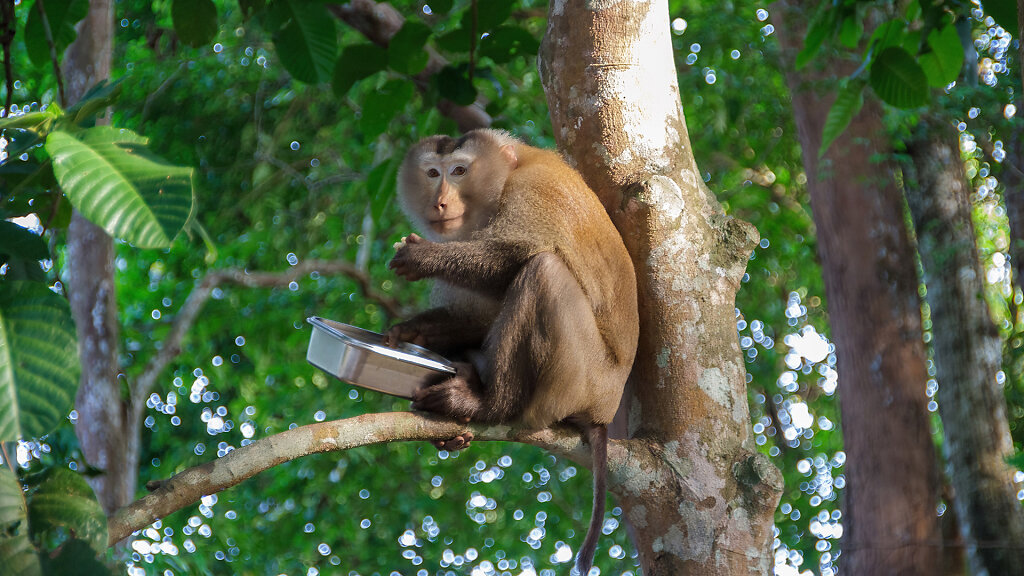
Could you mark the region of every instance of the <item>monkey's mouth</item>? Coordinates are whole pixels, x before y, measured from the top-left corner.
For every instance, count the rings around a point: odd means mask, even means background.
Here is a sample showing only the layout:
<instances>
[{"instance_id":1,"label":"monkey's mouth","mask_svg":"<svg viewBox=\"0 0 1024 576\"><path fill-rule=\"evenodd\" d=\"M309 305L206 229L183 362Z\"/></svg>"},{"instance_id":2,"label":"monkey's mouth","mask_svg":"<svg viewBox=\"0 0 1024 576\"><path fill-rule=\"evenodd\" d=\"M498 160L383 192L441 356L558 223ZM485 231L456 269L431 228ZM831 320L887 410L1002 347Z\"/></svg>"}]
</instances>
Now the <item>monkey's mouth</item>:
<instances>
[{"instance_id":1,"label":"monkey's mouth","mask_svg":"<svg viewBox=\"0 0 1024 576\"><path fill-rule=\"evenodd\" d=\"M446 233L454 231L462 227L465 216L461 215L435 220L429 222L430 226L438 233Z\"/></svg>"}]
</instances>

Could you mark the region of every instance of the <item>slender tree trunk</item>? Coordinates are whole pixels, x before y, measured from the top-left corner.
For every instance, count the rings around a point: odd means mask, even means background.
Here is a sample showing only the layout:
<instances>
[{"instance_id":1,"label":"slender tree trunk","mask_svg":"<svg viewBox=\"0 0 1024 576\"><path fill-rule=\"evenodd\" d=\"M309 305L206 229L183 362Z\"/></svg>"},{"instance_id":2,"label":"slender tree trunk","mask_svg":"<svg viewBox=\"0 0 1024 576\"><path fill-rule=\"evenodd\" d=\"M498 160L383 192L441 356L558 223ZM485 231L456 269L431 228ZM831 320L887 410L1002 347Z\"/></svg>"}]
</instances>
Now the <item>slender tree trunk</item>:
<instances>
[{"instance_id":1,"label":"slender tree trunk","mask_svg":"<svg viewBox=\"0 0 1024 576\"><path fill-rule=\"evenodd\" d=\"M112 239L101 229L84 218L75 211L68 233L68 291L78 333L82 372L76 403L77 414L76 433L88 464L105 472L90 481L105 511L110 513L134 499L137 472L139 425L137 411L130 410L125 399L128 395L119 379L117 306L114 283L114 249ZM113 25L113 2L109 0L91 0L89 14L80 24L76 41L68 48L64 61L68 102L74 104L94 82L110 77Z\"/></svg>"},{"instance_id":2,"label":"slender tree trunk","mask_svg":"<svg viewBox=\"0 0 1024 576\"><path fill-rule=\"evenodd\" d=\"M904 222L902 196L893 179L893 165L875 158L889 155L878 104L868 96L861 112L821 159L818 154L824 122L833 97L820 87L836 77L835 68L795 72L795 55L802 47L807 15L814 11L810 2L781 2L772 13L782 48L810 193L840 379L840 403L846 455L845 534L842 545L844 574L941 574L941 533L936 511L939 489L936 459L926 408L925 388L927 379L914 253Z\"/></svg>"},{"instance_id":3,"label":"slender tree trunk","mask_svg":"<svg viewBox=\"0 0 1024 576\"><path fill-rule=\"evenodd\" d=\"M603 3L568 0L550 3L548 27L541 49L540 65L556 139L600 197L623 236L637 271L641 318L641 340L631 382L634 393L629 400L631 427L637 440L648 445L645 459L611 471L610 483L632 524L645 576L769 574L770 570L773 517L782 486L779 471L752 446L742 357L735 325L734 297L758 234L749 224L727 217L698 174L681 108L672 51L667 1Z\"/></svg>"},{"instance_id":4,"label":"slender tree trunk","mask_svg":"<svg viewBox=\"0 0 1024 576\"><path fill-rule=\"evenodd\" d=\"M921 127L924 135L907 145L913 163L905 185L907 198L915 226L931 312L934 355L940 413L942 417L958 516L974 574L1024 574L1024 509L1017 500L1012 469L1004 459L1013 454L1003 390L995 375L1001 370L1002 343L983 295L985 275L978 258L969 197L970 189L960 157L956 133L942 122Z\"/></svg>"}]
</instances>

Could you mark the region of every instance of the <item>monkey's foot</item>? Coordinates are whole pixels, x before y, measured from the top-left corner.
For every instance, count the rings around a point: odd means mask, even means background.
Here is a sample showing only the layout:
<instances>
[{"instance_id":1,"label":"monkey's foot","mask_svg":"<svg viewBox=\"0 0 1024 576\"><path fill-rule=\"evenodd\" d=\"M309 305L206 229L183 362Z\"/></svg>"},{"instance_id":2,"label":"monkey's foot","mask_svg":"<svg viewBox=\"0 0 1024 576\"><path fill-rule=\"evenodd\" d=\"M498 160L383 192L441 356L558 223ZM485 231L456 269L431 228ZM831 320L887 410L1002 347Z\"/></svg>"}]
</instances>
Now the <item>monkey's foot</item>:
<instances>
[{"instance_id":1,"label":"monkey's foot","mask_svg":"<svg viewBox=\"0 0 1024 576\"><path fill-rule=\"evenodd\" d=\"M430 412L457 419L464 422L468 422L480 411L481 403L479 398L474 390L464 377L457 375L456 376L435 384L418 389L413 394L412 409Z\"/></svg>"},{"instance_id":2,"label":"monkey's foot","mask_svg":"<svg viewBox=\"0 0 1024 576\"><path fill-rule=\"evenodd\" d=\"M468 448L474 436L471 432L467 431L462 434L447 440L436 440L431 443L440 450L455 451Z\"/></svg>"}]
</instances>

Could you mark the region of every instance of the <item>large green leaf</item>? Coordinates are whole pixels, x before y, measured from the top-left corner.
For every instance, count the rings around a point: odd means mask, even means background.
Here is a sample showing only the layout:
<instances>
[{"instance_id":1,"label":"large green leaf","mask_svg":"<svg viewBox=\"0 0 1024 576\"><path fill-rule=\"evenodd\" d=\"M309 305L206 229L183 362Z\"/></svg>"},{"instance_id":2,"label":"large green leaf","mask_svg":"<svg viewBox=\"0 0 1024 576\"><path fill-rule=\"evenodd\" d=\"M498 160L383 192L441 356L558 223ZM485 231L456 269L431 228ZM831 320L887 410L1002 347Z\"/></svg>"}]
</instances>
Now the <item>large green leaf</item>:
<instances>
[{"instance_id":1,"label":"large green leaf","mask_svg":"<svg viewBox=\"0 0 1024 576\"><path fill-rule=\"evenodd\" d=\"M351 45L345 47L335 66L332 79L332 88L336 96L340 98L345 96L352 86L357 82L373 74L386 68L388 64L388 52L374 44L363 43Z\"/></svg>"},{"instance_id":2,"label":"large green leaf","mask_svg":"<svg viewBox=\"0 0 1024 576\"><path fill-rule=\"evenodd\" d=\"M964 62L964 51L954 24L949 24L941 29L935 29L930 32L927 39L928 51L920 55L919 62L926 75L930 86L939 88L946 86L957 79Z\"/></svg>"},{"instance_id":3,"label":"large green leaf","mask_svg":"<svg viewBox=\"0 0 1024 576\"><path fill-rule=\"evenodd\" d=\"M406 80L392 80L378 89L374 98L367 99L364 103L359 125L368 141L374 139L386 130L396 115L404 111L406 104L413 98L415 90L413 84Z\"/></svg>"},{"instance_id":4,"label":"large green leaf","mask_svg":"<svg viewBox=\"0 0 1024 576\"><path fill-rule=\"evenodd\" d=\"M426 24L408 19L390 41L387 48L388 64L392 69L405 74L417 74L428 64L429 56L424 47L431 34L431 30Z\"/></svg>"},{"instance_id":5,"label":"large green leaf","mask_svg":"<svg viewBox=\"0 0 1024 576\"><path fill-rule=\"evenodd\" d=\"M337 52L337 35L334 20L323 3L305 0L276 0L272 5L270 17L280 25L273 34L276 52L286 70L297 80L308 83L315 83L329 79L334 65Z\"/></svg>"},{"instance_id":6,"label":"large green leaf","mask_svg":"<svg viewBox=\"0 0 1024 576\"><path fill-rule=\"evenodd\" d=\"M191 168L172 165L146 150L146 139L128 130L119 130L106 125L74 132L55 131L47 137L46 148L53 161L54 172L61 187L71 202L82 214L112 235L144 248L166 248L193 214L194 204Z\"/></svg>"},{"instance_id":7,"label":"large green leaf","mask_svg":"<svg viewBox=\"0 0 1024 576\"><path fill-rule=\"evenodd\" d=\"M34 282L2 282L0 286L0 441L11 441L20 437L38 437L51 431L70 411L77 388L80 371L76 332L67 301L50 290L45 284Z\"/></svg>"},{"instance_id":8,"label":"large green leaf","mask_svg":"<svg viewBox=\"0 0 1024 576\"><path fill-rule=\"evenodd\" d=\"M871 66L870 83L876 94L886 102L898 108L911 108L925 104L928 99L928 81L924 71L911 55L902 48L893 46L885 49L877 56Z\"/></svg>"},{"instance_id":9,"label":"large green leaf","mask_svg":"<svg viewBox=\"0 0 1024 576\"><path fill-rule=\"evenodd\" d=\"M87 15L89 6L88 0L47 0L43 4L54 45L56 57L60 58L64 51L75 39L77 35L75 25ZM48 68L51 64L51 53L37 1L27 8L27 17L23 36L27 54L34 65Z\"/></svg>"},{"instance_id":10,"label":"large green leaf","mask_svg":"<svg viewBox=\"0 0 1024 576\"><path fill-rule=\"evenodd\" d=\"M3 574L13 576L37 576L41 574L39 559L28 538L28 527L26 505L21 487L15 475L4 466L0 471L0 564Z\"/></svg>"},{"instance_id":11,"label":"large green leaf","mask_svg":"<svg viewBox=\"0 0 1024 576\"><path fill-rule=\"evenodd\" d=\"M823 130L821 146L819 150L819 157L824 155L837 137L844 131L851 121L859 112L863 104L863 94L864 82L850 81L839 93L828 114Z\"/></svg>"},{"instance_id":12,"label":"large green leaf","mask_svg":"<svg viewBox=\"0 0 1024 576\"><path fill-rule=\"evenodd\" d=\"M212 0L173 0L171 11L173 24L175 32L182 41L194 47L199 47L208 43L214 38L217 32L217 10Z\"/></svg>"},{"instance_id":13,"label":"large green leaf","mask_svg":"<svg viewBox=\"0 0 1024 576\"><path fill-rule=\"evenodd\" d=\"M107 549L107 523L105 515L91 488L81 475L66 468L55 468L48 472L48 477L38 488L30 498L28 509L31 531L34 536L43 533L51 532L60 527L89 544L97 554Z\"/></svg>"}]
</instances>

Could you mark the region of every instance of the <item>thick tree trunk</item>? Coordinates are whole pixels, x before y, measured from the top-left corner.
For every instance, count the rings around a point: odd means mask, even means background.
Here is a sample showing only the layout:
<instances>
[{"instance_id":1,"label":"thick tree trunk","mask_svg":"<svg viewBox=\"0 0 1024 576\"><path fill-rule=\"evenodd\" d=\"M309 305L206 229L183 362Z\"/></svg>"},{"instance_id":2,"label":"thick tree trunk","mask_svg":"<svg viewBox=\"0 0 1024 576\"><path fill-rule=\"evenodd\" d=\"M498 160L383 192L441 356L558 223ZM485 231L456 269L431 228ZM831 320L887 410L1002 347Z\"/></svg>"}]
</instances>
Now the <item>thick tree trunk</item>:
<instances>
[{"instance_id":1,"label":"thick tree trunk","mask_svg":"<svg viewBox=\"0 0 1024 576\"><path fill-rule=\"evenodd\" d=\"M978 259L969 198L970 189L960 157L956 133L944 123L923 126L924 136L908 145L913 164L910 178L905 179L906 194L915 226L931 312L934 355L940 413L942 417L958 516L974 574L1024 574L1024 509L1017 500L1012 468L1004 459L1013 454L1003 390L996 378L1001 368L1002 343L983 296L985 274Z\"/></svg>"},{"instance_id":2,"label":"thick tree trunk","mask_svg":"<svg viewBox=\"0 0 1024 576\"><path fill-rule=\"evenodd\" d=\"M784 53L784 63L803 155L825 283L833 340L836 346L842 425L846 455L845 534L842 545L844 574L941 574L940 527L936 512L940 487L926 407L926 369L914 253L904 222L902 197L893 177L893 166L875 159L889 152L878 104L868 96L863 109L822 159L818 155L824 122L833 98L814 88L836 77L835 69L794 71L795 54L802 48L806 19L815 7L809 2L783 2L772 12Z\"/></svg>"},{"instance_id":3,"label":"thick tree trunk","mask_svg":"<svg viewBox=\"0 0 1024 576\"><path fill-rule=\"evenodd\" d=\"M610 483L633 526L645 575L766 574L770 572L773 516L782 487L779 471L752 446L742 357L736 332L734 298L758 233L748 224L728 217L702 181L693 158L680 102L672 49L667 2L601 3L567 0L550 3L548 29L541 48L541 72L558 146L571 158L603 201L625 240L637 271L641 317L641 339L631 383L634 393L628 401L632 431L647 447L645 460L611 471Z\"/></svg>"},{"instance_id":4,"label":"thick tree trunk","mask_svg":"<svg viewBox=\"0 0 1024 576\"><path fill-rule=\"evenodd\" d=\"M137 475L139 415L128 407L119 379L117 305L114 286L114 249L112 239L102 230L75 212L68 233L68 291L78 333L82 372L76 403L77 414L76 433L88 464L105 472L89 480L106 512L110 513L133 500ZM113 25L113 2L109 0L91 0L89 14L80 24L76 41L68 48L64 61L68 102L75 103L94 82L110 77Z\"/></svg>"}]
</instances>

